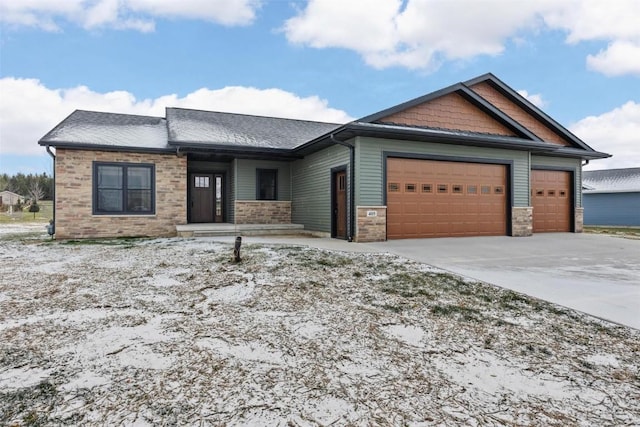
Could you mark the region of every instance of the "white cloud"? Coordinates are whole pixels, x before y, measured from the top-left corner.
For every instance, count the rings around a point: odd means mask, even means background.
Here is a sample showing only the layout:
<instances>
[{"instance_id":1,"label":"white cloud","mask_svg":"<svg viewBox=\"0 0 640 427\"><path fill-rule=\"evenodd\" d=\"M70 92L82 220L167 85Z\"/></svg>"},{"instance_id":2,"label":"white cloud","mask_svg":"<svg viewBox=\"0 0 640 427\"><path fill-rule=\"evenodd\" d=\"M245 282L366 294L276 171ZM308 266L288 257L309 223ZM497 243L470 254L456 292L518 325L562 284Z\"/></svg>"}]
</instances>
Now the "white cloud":
<instances>
[{"instance_id":1,"label":"white cloud","mask_svg":"<svg viewBox=\"0 0 640 427\"><path fill-rule=\"evenodd\" d=\"M627 74L634 74L640 76L640 45L625 41L616 41L608 46L607 50L603 50L596 55L588 55L587 60L587 64L588 68L602 73L609 76L615 76Z\"/></svg>"},{"instance_id":2,"label":"white cloud","mask_svg":"<svg viewBox=\"0 0 640 427\"><path fill-rule=\"evenodd\" d=\"M507 43L521 44L524 37L545 30L558 30L567 33L567 43L577 43L583 41L608 41L611 45L594 59L589 59L591 68L611 75L637 72L637 60L623 59L622 54L640 49L640 26L637 21L640 14L640 2L636 0L617 0L611 3L598 0L539 0L517 1L491 0L462 1L422 0L391 0L373 4L367 0L353 0L346 2L335 0L309 0L306 6L284 24L283 30L291 43L306 45L317 48L337 47L353 50L360 54L366 63L377 68L400 66L412 69L434 70L445 60L466 60L479 55L498 55L503 52ZM615 58L614 64L604 67L603 61Z\"/></svg>"},{"instance_id":3,"label":"white cloud","mask_svg":"<svg viewBox=\"0 0 640 427\"><path fill-rule=\"evenodd\" d=\"M630 101L619 107L598 116L589 116L570 126L570 130L595 150L612 154L612 158L592 161L587 168L592 169L622 168L631 167L640 167L640 103Z\"/></svg>"},{"instance_id":4,"label":"white cloud","mask_svg":"<svg viewBox=\"0 0 640 427\"><path fill-rule=\"evenodd\" d=\"M546 101L543 99L541 94L529 94L528 91L524 90L518 90L517 93L519 94L530 102L534 105L539 108L543 108L547 105Z\"/></svg>"},{"instance_id":5,"label":"white cloud","mask_svg":"<svg viewBox=\"0 0 640 427\"><path fill-rule=\"evenodd\" d=\"M59 31L62 21L72 22L86 29L106 28L123 29L131 29L143 32L149 32L155 29L154 18L174 18L204 20L227 26L248 25L255 21L257 11L261 5L261 0L88 0L22 0L18 1L0 0L0 21L9 25L37 27L47 31Z\"/></svg>"},{"instance_id":6,"label":"white cloud","mask_svg":"<svg viewBox=\"0 0 640 427\"><path fill-rule=\"evenodd\" d=\"M68 89L49 89L36 79L19 79L9 77L0 79L0 154L41 154L43 149L36 142L63 119L76 109L159 116L164 116L166 107L178 107L261 115L342 123L353 119L343 111L330 108L327 101L316 96L302 97L280 89L261 89L235 86L214 90L202 88L182 97L172 94L153 99L137 100L134 95L126 91L116 91L105 93L94 92L85 86L80 86Z\"/></svg>"}]
</instances>

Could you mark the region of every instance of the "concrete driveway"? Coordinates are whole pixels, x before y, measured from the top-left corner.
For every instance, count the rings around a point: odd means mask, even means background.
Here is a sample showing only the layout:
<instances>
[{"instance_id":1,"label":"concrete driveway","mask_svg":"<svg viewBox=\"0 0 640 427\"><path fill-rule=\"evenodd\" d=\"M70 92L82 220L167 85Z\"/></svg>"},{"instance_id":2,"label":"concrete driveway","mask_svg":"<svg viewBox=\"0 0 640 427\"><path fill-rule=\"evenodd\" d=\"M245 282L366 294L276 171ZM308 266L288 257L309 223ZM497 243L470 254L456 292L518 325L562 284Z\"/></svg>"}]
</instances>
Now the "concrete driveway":
<instances>
[{"instance_id":1,"label":"concrete driveway","mask_svg":"<svg viewBox=\"0 0 640 427\"><path fill-rule=\"evenodd\" d=\"M379 243L359 244L375 250L390 252L459 274L520 292L632 327L640 329L640 240L635 240L595 234L547 233L524 238L506 237L482 237L396 240Z\"/></svg>"}]
</instances>

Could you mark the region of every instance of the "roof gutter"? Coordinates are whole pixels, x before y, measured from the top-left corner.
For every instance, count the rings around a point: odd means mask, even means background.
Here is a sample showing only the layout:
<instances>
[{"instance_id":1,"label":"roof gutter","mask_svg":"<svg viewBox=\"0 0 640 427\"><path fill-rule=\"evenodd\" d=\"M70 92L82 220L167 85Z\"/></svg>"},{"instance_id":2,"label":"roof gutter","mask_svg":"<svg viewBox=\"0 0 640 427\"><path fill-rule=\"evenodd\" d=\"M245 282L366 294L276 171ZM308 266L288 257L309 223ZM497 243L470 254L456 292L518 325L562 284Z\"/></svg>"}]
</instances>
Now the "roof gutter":
<instances>
[{"instance_id":1,"label":"roof gutter","mask_svg":"<svg viewBox=\"0 0 640 427\"><path fill-rule=\"evenodd\" d=\"M330 141L336 144L349 148L350 152L349 193L349 209L350 213L349 218L349 232L347 237L349 242L353 242L355 227L354 217L355 213L355 202L354 198L355 194L355 148L353 144L350 144L344 141L341 141L335 138L334 133L331 133L329 137Z\"/></svg>"},{"instance_id":2,"label":"roof gutter","mask_svg":"<svg viewBox=\"0 0 640 427\"><path fill-rule=\"evenodd\" d=\"M52 157L53 163L53 184L51 189L52 193L52 218L50 224L50 230L48 229L49 234L53 236L55 233L56 204L56 162L56 158L55 154L51 151L51 147L48 145L46 145L46 150L48 154Z\"/></svg>"}]
</instances>

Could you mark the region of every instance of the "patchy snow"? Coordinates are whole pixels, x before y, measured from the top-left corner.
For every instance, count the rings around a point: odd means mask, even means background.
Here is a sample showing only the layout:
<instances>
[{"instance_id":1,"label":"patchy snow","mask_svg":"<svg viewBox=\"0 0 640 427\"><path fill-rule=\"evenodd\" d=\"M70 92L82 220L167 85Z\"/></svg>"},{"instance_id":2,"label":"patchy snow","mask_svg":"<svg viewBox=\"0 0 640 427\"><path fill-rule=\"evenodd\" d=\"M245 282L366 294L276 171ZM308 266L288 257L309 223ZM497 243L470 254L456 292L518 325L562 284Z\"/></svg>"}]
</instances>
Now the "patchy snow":
<instances>
[{"instance_id":1,"label":"patchy snow","mask_svg":"<svg viewBox=\"0 0 640 427\"><path fill-rule=\"evenodd\" d=\"M422 347L424 344L424 340L426 336L425 332L422 328L414 326L408 325L390 325L383 328L386 333L392 337L397 339L409 345L416 347Z\"/></svg>"},{"instance_id":2,"label":"patchy snow","mask_svg":"<svg viewBox=\"0 0 640 427\"><path fill-rule=\"evenodd\" d=\"M48 379L53 370L51 369L45 369L29 367L20 367L16 368L8 369L0 372L0 389L6 388L7 389L16 389L32 387L38 385L42 381Z\"/></svg>"},{"instance_id":3,"label":"patchy snow","mask_svg":"<svg viewBox=\"0 0 640 427\"><path fill-rule=\"evenodd\" d=\"M510 291L460 278L434 268L388 254L335 252L293 245L258 245L245 238L242 263L231 263L232 244L206 239L165 239L92 242L51 242L47 238L19 237L20 228L0 236L0 425L40 424L145 425L409 425L640 425L640 360L640 331L616 325Z\"/></svg>"},{"instance_id":4,"label":"patchy snow","mask_svg":"<svg viewBox=\"0 0 640 427\"><path fill-rule=\"evenodd\" d=\"M240 302L251 297L255 287L255 284L249 282L247 283L242 283L215 289L210 289L203 291L203 293L209 301L221 302L225 302L229 303L234 302Z\"/></svg>"},{"instance_id":5,"label":"patchy snow","mask_svg":"<svg viewBox=\"0 0 640 427\"><path fill-rule=\"evenodd\" d=\"M66 391L75 391L78 389L91 389L97 387L108 385L110 381L105 376L101 376L91 371L83 372L69 382L61 386L62 389Z\"/></svg>"},{"instance_id":6,"label":"patchy snow","mask_svg":"<svg viewBox=\"0 0 640 427\"><path fill-rule=\"evenodd\" d=\"M587 356L586 361L593 364L603 366L607 366L611 367L618 368L620 365L616 356L612 354L596 354Z\"/></svg>"}]
</instances>

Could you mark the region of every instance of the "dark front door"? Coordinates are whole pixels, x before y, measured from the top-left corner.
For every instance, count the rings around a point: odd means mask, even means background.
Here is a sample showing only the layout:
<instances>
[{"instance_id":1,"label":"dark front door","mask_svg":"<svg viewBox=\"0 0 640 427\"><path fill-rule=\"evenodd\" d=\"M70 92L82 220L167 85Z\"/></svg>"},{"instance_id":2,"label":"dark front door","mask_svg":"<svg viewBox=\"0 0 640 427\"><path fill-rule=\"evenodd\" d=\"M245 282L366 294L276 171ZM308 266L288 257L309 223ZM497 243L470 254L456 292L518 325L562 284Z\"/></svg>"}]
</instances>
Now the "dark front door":
<instances>
[{"instance_id":1,"label":"dark front door","mask_svg":"<svg viewBox=\"0 0 640 427\"><path fill-rule=\"evenodd\" d=\"M347 204L346 181L346 171L339 171L334 173L333 178L333 237L345 239L347 238Z\"/></svg>"},{"instance_id":2,"label":"dark front door","mask_svg":"<svg viewBox=\"0 0 640 427\"><path fill-rule=\"evenodd\" d=\"M195 223L200 223L223 222L224 204L224 200L223 195L224 191L223 178L223 174L194 173L190 175L190 222Z\"/></svg>"}]
</instances>

